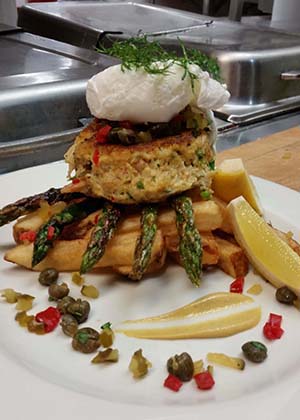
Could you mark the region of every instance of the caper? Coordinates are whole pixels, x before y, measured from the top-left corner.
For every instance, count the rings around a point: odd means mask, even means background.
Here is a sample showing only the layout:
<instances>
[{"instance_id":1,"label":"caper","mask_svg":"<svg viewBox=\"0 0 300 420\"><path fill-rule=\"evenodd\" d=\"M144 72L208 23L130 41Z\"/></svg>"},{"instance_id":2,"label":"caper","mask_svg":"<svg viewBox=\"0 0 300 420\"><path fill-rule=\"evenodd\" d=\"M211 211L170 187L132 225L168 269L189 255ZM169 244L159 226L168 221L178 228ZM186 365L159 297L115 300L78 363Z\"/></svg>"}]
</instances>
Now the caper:
<instances>
[{"instance_id":1,"label":"caper","mask_svg":"<svg viewBox=\"0 0 300 420\"><path fill-rule=\"evenodd\" d=\"M76 301L72 303L67 306L67 313L73 315L76 319L79 324L85 322L88 318L88 317L90 310L90 305L88 301L77 299Z\"/></svg>"},{"instance_id":2,"label":"caper","mask_svg":"<svg viewBox=\"0 0 300 420\"><path fill-rule=\"evenodd\" d=\"M281 303L288 305L293 305L294 301L298 300L297 299L297 295L291 290L288 287L284 286L282 287L277 289L276 294L276 299Z\"/></svg>"},{"instance_id":3,"label":"caper","mask_svg":"<svg viewBox=\"0 0 300 420\"><path fill-rule=\"evenodd\" d=\"M66 314L68 313L68 309L67 309L70 304L75 302L75 299L70 296L65 296L65 297L61 299L57 302L57 306L56 306L58 310L59 310L61 314Z\"/></svg>"},{"instance_id":4,"label":"caper","mask_svg":"<svg viewBox=\"0 0 300 420\"><path fill-rule=\"evenodd\" d=\"M264 361L267 357L267 347L263 344L259 342L255 341L249 341L251 342L247 342L242 346L242 350L246 358L251 361L255 363L260 363Z\"/></svg>"},{"instance_id":5,"label":"caper","mask_svg":"<svg viewBox=\"0 0 300 420\"><path fill-rule=\"evenodd\" d=\"M78 324L77 320L73 316L69 314L66 314L62 316L61 322L60 324L64 333L65 334L71 337L73 337L77 331L78 329Z\"/></svg>"},{"instance_id":6,"label":"caper","mask_svg":"<svg viewBox=\"0 0 300 420\"><path fill-rule=\"evenodd\" d=\"M39 274L38 280L40 284L45 286L49 286L57 281L59 274L57 270L53 268L48 268L44 270Z\"/></svg>"},{"instance_id":7,"label":"caper","mask_svg":"<svg viewBox=\"0 0 300 420\"><path fill-rule=\"evenodd\" d=\"M193 361L191 357L188 353L185 352L181 354L171 357L167 362L167 369L169 373L177 377L182 381L189 381L192 379L194 372L194 365Z\"/></svg>"},{"instance_id":8,"label":"caper","mask_svg":"<svg viewBox=\"0 0 300 420\"><path fill-rule=\"evenodd\" d=\"M68 285L65 283L61 283L63 284L51 284L48 289L48 293L51 299L57 300L61 299L65 297L69 294L69 290L70 292Z\"/></svg>"},{"instance_id":9,"label":"caper","mask_svg":"<svg viewBox=\"0 0 300 420\"><path fill-rule=\"evenodd\" d=\"M44 324L36 321L33 316L33 319L29 320L27 324L27 327L28 331L34 333L38 335L43 335L46 333L45 326Z\"/></svg>"},{"instance_id":10,"label":"caper","mask_svg":"<svg viewBox=\"0 0 300 420\"><path fill-rule=\"evenodd\" d=\"M77 331L74 336L72 342L72 346L74 350L79 351L83 353L91 353L95 351L100 346L99 339L99 333L95 330L92 328L86 327L78 330Z\"/></svg>"}]
</instances>

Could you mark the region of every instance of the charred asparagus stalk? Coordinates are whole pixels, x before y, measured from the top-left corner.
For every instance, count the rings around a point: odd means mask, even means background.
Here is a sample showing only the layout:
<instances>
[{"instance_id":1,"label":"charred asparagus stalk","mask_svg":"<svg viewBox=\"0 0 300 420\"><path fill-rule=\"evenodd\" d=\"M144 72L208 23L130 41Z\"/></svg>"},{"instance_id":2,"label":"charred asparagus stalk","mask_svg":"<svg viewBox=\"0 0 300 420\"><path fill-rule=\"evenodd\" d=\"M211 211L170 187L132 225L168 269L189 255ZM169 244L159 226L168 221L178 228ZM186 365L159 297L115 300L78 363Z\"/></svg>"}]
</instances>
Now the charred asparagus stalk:
<instances>
[{"instance_id":1,"label":"charred asparagus stalk","mask_svg":"<svg viewBox=\"0 0 300 420\"><path fill-rule=\"evenodd\" d=\"M99 209L101 201L94 199L88 199L77 203L73 203L68 206L60 213L53 215L48 222L42 225L37 234L34 244L32 263L32 267L39 263L47 254L47 253L52 246L55 239L57 239L62 232L65 226L84 218L89 214Z\"/></svg>"},{"instance_id":2,"label":"charred asparagus stalk","mask_svg":"<svg viewBox=\"0 0 300 420\"><path fill-rule=\"evenodd\" d=\"M142 276L147 270L151 257L151 253L154 240L157 229L157 211L156 207L152 206L147 206L143 208L141 218L141 233L137 240L134 256L134 260L132 272L129 277L135 280L141 280Z\"/></svg>"},{"instance_id":3,"label":"charred asparagus stalk","mask_svg":"<svg viewBox=\"0 0 300 420\"><path fill-rule=\"evenodd\" d=\"M45 192L37 194L33 196L26 197L19 200L0 209L0 227L10 222L39 208L41 201L47 201L50 205L55 203L59 201L64 201L68 202L75 198L83 197L81 193L73 193L65 194L61 193L61 189L57 188L51 188Z\"/></svg>"},{"instance_id":4,"label":"charred asparagus stalk","mask_svg":"<svg viewBox=\"0 0 300 420\"><path fill-rule=\"evenodd\" d=\"M120 210L115 206L108 202L106 202L102 209L102 213L99 217L97 224L93 230L91 237L86 250L83 256L80 271L81 273L85 273L93 268L94 265L100 260L104 253L107 244L113 235L117 226L117 224L120 218Z\"/></svg>"},{"instance_id":5,"label":"charred asparagus stalk","mask_svg":"<svg viewBox=\"0 0 300 420\"><path fill-rule=\"evenodd\" d=\"M191 199L185 196L181 196L172 200L172 205L176 213L176 223L179 239L179 252L182 263L188 276L193 284L198 287L200 284L202 273L202 247L200 234L195 226L192 203Z\"/></svg>"}]
</instances>

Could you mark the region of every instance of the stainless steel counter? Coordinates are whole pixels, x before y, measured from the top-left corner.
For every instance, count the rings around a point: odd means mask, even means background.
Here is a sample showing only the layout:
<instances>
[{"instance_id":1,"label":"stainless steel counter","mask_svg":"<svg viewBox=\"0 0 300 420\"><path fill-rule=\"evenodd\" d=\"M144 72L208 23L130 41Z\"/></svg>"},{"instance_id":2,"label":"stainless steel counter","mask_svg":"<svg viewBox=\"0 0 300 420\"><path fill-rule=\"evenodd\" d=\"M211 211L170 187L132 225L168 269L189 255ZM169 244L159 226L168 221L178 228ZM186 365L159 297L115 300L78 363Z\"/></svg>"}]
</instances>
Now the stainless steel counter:
<instances>
[{"instance_id":1,"label":"stainless steel counter","mask_svg":"<svg viewBox=\"0 0 300 420\"><path fill-rule=\"evenodd\" d=\"M190 13L162 7L156 7L152 5L132 2L109 2L105 3L101 2L89 1L82 2L76 1L70 2L46 3L28 4L20 8L19 13L18 24L27 31L54 39L66 42L78 46L86 48L94 48L103 33L114 33L112 32L124 33L130 36L136 36L141 29L144 33L151 32L171 30L183 27L194 26L201 23L200 15ZM203 20L208 20L205 16Z\"/></svg>"},{"instance_id":2,"label":"stainless steel counter","mask_svg":"<svg viewBox=\"0 0 300 420\"><path fill-rule=\"evenodd\" d=\"M93 49L99 41L109 44L121 39L127 38L140 33L147 34L149 38L154 37L167 48L174 50L181 56L182 50L178 41L179 36L187 47L197 49L217 59L221 69L221 75L231 94L230 101L219 112L219 117L236 124L246 124L288 111L300 109L300 80L299 76L300 42L300 35L294 35L261 27L253 27L222 19L213 19L199 14L132 2L107 3L86 1L82 3L77 2L39 3L22 7L19 13L19 25L31 32L36 33L55 39L63 39L71 44ZM180 31L184 26L186 31Z\"/></svg>"},{"instance_id":3,"label":"stainless steel counter","mask_svg":"<svg viewBox=\"0 0 300 420\"><path fill-rule=\"evenodd\" d=\"M233 129L229 129L228 131L220 132L218 136L217 147L218 152L238 146L272 134L278 132L286 130L293 127L300 126L300 112L295 112L284 116L281 116L274 118L261 122L249 125L245 127L237 127ZM217 121L217 125L223 130L224 125L224 121Z\"/></svg>"},{"instance_id":4,"label":"stainless steel counter","mask_svg":"<svg viewBox=\"0 0 300 420\"><path fill-rule=\"evenodd\" d=\"M82 128L81 119L90 116L85 99L86 81L94 74L113 64L117 61L94 52L18 31L4 28L0 33L0 173L46 162L62 158L65 149L77 132Z\"/></svg>"},{"instance_id":5,"label":"stainless steel counter","mask_svg":"<svg viewBox=\"0 0 300 420\"><path fill-rule=\"evenodd\" d=\"M73 46L59 43L29 34L17 34L1 36L4 53L0 54L0 173L24 167L62 159L65 151L81 128L81 120L90 116L83 98L87 77L112 63L112 59L101 57L91 50L103 33L121 31L111 37L111 41L136 34L140 28L144 32L173 31L186 26L189 30L179 34L187 45L201 50L219 58L224 77L232 94L231 102L218 114L224 121L218 120L219 140L216 148L220 151L300 124L300 116L292 110L300 106L300 80L280 80L280 73L289 70L296 70L300 55L300 37L249 27L216 19L212 25L202 27L207 17L168 9L133 3L62 2L60 3L27 5L20 10L20 22L33 31L55 38L63 37L72 44L84 46L85 50ZM170 33L158 38L167 46L174 47L178 34ZM16 60L12 71L8 68L4 57ZM283 111L291 112L280 117ZM264 122L253 122L265 118ZM242 127L238 124L247 124Z\"/></svg>"}]
</instances>

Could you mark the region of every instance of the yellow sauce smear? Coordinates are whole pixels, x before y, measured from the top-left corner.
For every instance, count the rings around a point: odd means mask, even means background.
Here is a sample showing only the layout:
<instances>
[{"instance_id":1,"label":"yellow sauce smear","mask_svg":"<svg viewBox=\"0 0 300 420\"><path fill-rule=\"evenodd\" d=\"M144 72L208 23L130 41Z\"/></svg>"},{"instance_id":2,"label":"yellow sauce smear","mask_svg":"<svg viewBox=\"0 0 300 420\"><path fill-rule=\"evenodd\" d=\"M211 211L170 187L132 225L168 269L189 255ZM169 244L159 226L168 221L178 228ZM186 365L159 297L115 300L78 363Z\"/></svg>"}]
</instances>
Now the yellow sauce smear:
<instances>
[{"instance_id":1,"label":"yellow sauce smear","mask_svg":"<svg viewBox=\"0 0 300 420\"><path fill-rule=\"evenodd\" d=\"M207 295L191 303L170 312L156 316L130 321L124 321L116 331L131 337L151 339L175 339L198 338L205 338L226 337L246 330L252 328L257 325L261 317L261 310L251 297L240 294L221 292Z\"/></svg>"}]
</instances>

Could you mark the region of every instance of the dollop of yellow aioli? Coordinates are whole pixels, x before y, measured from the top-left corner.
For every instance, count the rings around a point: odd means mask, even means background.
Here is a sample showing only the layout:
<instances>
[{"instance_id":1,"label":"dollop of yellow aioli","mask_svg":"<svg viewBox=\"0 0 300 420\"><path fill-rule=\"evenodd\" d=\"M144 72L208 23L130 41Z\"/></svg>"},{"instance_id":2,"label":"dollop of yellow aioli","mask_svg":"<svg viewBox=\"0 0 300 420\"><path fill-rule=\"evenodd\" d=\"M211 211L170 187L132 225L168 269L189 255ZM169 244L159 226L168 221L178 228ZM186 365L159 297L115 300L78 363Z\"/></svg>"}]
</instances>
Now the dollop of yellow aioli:
<instances>
[{"instance_id":1,"label":"dollop of yellow aioli","mask_svg":"<svg viewBox=\"0 0 300 420\"><path fill-rule=\"evenodd\" d=\"M226 337L243 331L252 328L257 325L261 317L261 308L252 298L244 295L235 293L220 292L207 295L175 310L161 315L135 320L131 320L123 322L116 331L123 333L131 337L150 339L175 339L198 338L205 338Z\"/></svg>"}]
</instances>

